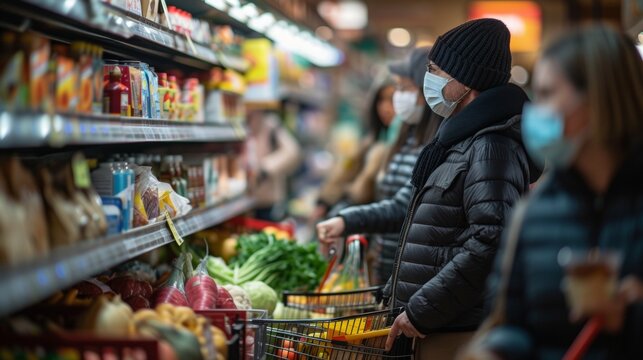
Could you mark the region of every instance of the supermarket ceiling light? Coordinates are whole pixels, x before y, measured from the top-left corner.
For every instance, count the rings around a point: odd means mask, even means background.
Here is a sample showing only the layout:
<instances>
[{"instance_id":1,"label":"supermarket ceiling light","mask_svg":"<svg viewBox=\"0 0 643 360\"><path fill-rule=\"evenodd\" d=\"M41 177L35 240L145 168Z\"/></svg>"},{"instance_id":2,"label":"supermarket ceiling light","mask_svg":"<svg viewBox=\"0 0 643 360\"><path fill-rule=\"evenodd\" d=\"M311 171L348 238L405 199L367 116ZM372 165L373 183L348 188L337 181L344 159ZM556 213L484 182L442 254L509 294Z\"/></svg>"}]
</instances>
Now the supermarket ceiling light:
<instances>
[{"instance_id":1,"label":"supermarket ceiling light","mask_svg":"<svg viewBox=\"0 0 643 360\"><path fill-rule=\"evenodd\" d=\"M232 7L228 12L229 15L235 19L241 22L246 23L248 20L259 16L259 12L256 6L252 3L248 3L240 7Z\"/></svg>"},{"instance_id":2,"label":"supermarket ceiling light","mask_svg":"<svg viewBox=\"0 0 643 360\"><path fill-rule=\"evenodd\" d=\"M320 36L316 37L312 32L306 29L301 29L295 24L283 18L279 19L272 13L268 11L263 11L254 4L249 2L241 2L237 0L206 0L207 4L219 10L224 11L233 18L245 24L253 30L265 36L275 42L280 48L303 57L314 65L322 67L329 67L339 65L343 60L343 53ZM333 31L328 29L331 36Z\"/></svg>"},{"instance_id":3,"label":"supermarket ceiling light","mask_svg":"<svg viewBox=\"0 0 643 360\"><path fill-rule=\"evenodd\" d=\"M345 0L340 2L330 1L322 1L318 6L318 13L335 28L341 30L360 30L365 28L368 23L368 10L364 2L356 0Z\"/></svg>"},{"instance_id":4,"label":"supermarket ceiling light","mask_svg":"<svg viewBox=\"0 0 643 360\"><path fill-rule=\"evenodd\" d=\"M263 33L275 23L276 19L272 13L267 12L257 17L253 18L248 22L248 26L252 29L260 33Z\"/></svg>"},{"instance_id":5,"label":"supermarket ceiling light","mask_svg":"<svg viewBox=\"0 0 643 360\"><path fill-rule=\"evenodd\" d=\"M390 44L396 47L405 47L411 44L411 35L407 29L401 28L394 28L389 30L387 37Z\"/></svg>"},{"instance_id":6,"label":"supermarket ceiling light","mask_svg":"<svg viewBox=\"0 0 643 360\"><path fill-rule=\"evenodd\" d=\"M227 5L225 1L223 0L205 0L205 3L213 7L218 10L222 11L226 11L227 9Z\"/></svg>"}]
</instances>

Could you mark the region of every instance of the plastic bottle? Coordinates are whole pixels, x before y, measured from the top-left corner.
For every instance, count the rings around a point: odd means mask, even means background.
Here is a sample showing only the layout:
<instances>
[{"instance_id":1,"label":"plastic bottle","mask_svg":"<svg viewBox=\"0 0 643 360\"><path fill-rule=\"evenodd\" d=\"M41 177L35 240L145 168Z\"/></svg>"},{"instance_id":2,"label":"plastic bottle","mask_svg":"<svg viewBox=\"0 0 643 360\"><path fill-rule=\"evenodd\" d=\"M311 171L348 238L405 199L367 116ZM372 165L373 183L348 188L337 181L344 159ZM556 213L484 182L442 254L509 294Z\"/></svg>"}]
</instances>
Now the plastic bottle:
<instances>
[{"instance_id":1,"label":"plastic bottle","mask_svg":"<svg viewBox=\"0 0 643 360\"><path fill-rule=\"evenodd\" d=\"M112 166L113 186L112 195L115 196L121 194L122 206L122 216L121 218L122 222L121 227L122 231L126 231L130 229L130 215L131 211L130 210L129 197L127 192L120 194L127 189L128 183L128 179L127 174L123 169L123 163L119 162L114 162Z\"/></svg>"},{"instance_id":2,"label":"plastic bottle","mask_svg":"<svg viewBox=\"0 0 643 360\"><path fill-rule=\"evenodd\" d=\"M133 226L133 217L134 213L133 209L134 205L135 187L135 173L133 169L133 162L122 161L121 166L121 170L125 179L126 183L127 209L128 210L127 215L128 217L125 219L128 223L128 229L131 229Z\"/></svg>"},{"instance_id":3,"label":"plastic bottle","mask_svg":"<svg viewBox=\"0 0 643 360\"><path fill-rule=\"evenodd\" d=\"M170 119L178 120L182 120L182 117L180 103L181 95L179 87L177 81L176 76L170 74L169 79L169 86L171 90L170 94L171 96L171 105L172 109Z\"/></svg>"},{"instance_id":4,"label":"plastic bottle","mask_svg":"<svg viewBox=\"0 0 643 360\"><path fill-rule=\"evenodd\" d=\"M171 119L173 114L172 97L172 91L170 88L168 80L167 73L158 73L158 87L160 106L160 118L166 120Z\"/></svg>"},{"instance_id":5,"label":"plastic bottle","mask_svg":"<svg viewBox=\"0 0 643 360\"><path fill-rule=\"evenodd\" d=\"M178 185L179 183L180 190L178 191L179 195L189 198L188 190L187 169L184 168L183 163L183 155L178 155L174 157L175 161L175 171Z\"/></svg>"},{"instance_id":6,"label":"plastic bottle","mask_svg":"<svg viewBox=\"0 0 643 360\"><path fill-rule=\"evenodd\" d=\"M122 73L119 66L114 66L110 72L110 80L104 88L103 109L104 113L119 115L124 116L128 116L130 107L129 100L129 93L130 89L121 82Z\"/></svg>"}]
</instances>

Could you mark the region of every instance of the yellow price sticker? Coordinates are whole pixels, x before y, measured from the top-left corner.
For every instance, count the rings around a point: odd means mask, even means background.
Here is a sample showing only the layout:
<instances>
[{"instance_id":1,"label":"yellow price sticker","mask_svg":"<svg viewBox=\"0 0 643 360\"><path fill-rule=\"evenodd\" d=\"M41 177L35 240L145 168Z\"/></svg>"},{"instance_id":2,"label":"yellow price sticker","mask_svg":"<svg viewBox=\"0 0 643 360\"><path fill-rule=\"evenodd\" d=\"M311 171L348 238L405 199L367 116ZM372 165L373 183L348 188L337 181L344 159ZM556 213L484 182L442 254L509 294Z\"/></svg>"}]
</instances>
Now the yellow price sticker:
<instances>
[{"instance_id":1,"label":"yellow price sticker","mask_svg":"<svg viewBox=\"0 0 643 360\"><path fill-rule=\"evenodd\" d=\"M72 159L72 169L75 186L80 189L88 189L91 185L90 175L88 163L82 154L76 154Z\"/></svg>"},{"instance_id":2,"label":"yellow price sticker","mask_svg":"<svg viewBox=\"0 0 643 360\"><path fill-rule=\"evenodd\" d=\"M241 124L236 121L232 121L234 122L231 122L234 132L235 130L235 135L240 139L244 138L246 135L246 134L245 130Z\"/></svg>"},{"instance_id":3,"label":"yellow price sticker","mask_svg":"<svg viewBox=\"0 0 643 360\"><path fill-rule=\"evenodd\" d=\"M169 213L166 210L165 215L167 224L174 239L176 243L180 246L184 243L184 241L176 229L176 228Z\"/></svg>"}]
</instances>

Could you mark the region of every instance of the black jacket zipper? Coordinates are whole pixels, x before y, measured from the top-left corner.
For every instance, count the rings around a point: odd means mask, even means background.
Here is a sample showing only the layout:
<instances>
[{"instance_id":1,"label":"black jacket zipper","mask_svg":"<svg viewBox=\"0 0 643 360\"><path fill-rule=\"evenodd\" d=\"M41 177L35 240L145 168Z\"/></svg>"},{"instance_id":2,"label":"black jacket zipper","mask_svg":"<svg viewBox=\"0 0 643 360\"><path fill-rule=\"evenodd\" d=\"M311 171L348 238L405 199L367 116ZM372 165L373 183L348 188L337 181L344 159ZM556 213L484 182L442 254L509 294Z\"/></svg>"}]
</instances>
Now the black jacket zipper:
<instances>
[{"instance_id":1,"label":"black jacket zipper","mask_svg":"<svg viewBox=\"0 0 643 360\"><path fill-rule=\"evenodd\" d=\"M392 280L391 291L389 295L393 301L392 305L395 306L395 297L399 273L400 265L401 267L401 259L404 249L408 235L408 232L412 223L414 214L417 206L418 201L425 192L424 188L420 191L415 191L411 205L409 208L409 213L404 224L401 234L402 234L401 240L398 249L396 256L395 267Z\"/></svg>"}]
</instances>

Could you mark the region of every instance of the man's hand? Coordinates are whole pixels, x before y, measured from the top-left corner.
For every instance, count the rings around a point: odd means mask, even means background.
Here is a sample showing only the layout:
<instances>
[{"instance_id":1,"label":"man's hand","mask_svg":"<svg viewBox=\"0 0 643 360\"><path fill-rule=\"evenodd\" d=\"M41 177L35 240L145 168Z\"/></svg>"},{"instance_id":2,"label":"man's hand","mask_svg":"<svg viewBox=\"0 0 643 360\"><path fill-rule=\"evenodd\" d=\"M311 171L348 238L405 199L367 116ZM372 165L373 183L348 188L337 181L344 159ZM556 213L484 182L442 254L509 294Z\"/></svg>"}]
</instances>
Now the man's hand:
<instances>
[{"instance_id":1,"label":"man's hand","mask_svg":"<svg viewBox=\"0 0 643 360\"><path fill-rule=\"evenodd\" d=\"M402 334L403 334L407 337L412 338L416 337L423 338L426 336L422 334L412 325L405 311L395 319L395 320L392 326L386 342L386 346L385 347L386 351L390 351L396 338Z\"/></svg>"},{"instance_id":2,"label":"man's hand","mask_svg":"<svg viewBox=\"0 0 643 360\"><path fill-rule=\"evenodd\" d=\"M328 256L330 248L334 247L337 250L342 250L343 240L342 234L343 234L345 227L345 223L343 217L334 217L316 225L318 239L319 238L320 243L320 251L323 256Z\"/></svg>"}]
</instances>

